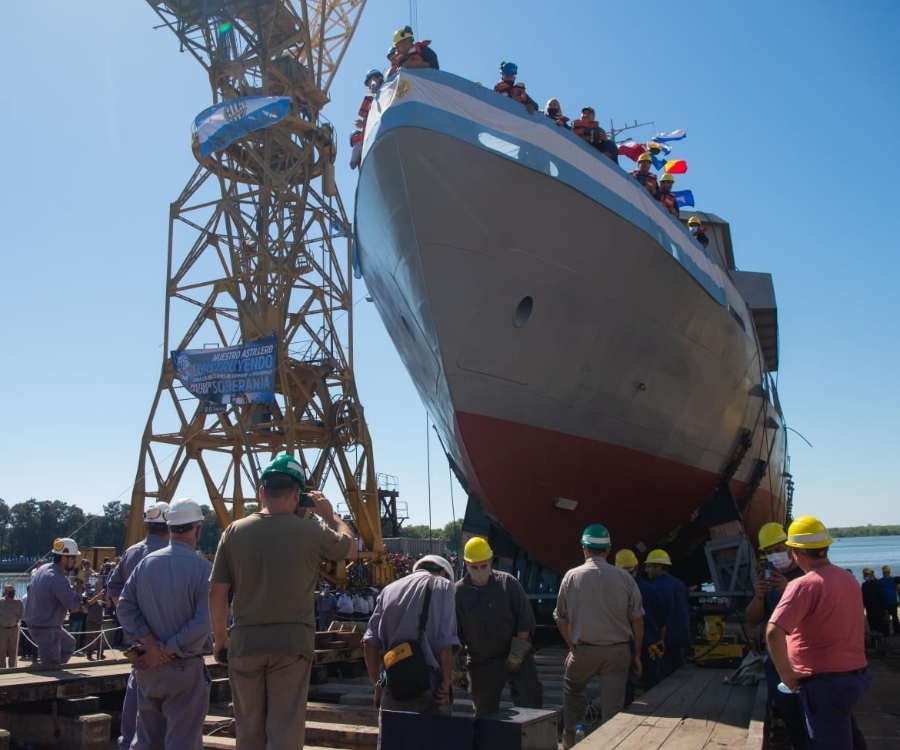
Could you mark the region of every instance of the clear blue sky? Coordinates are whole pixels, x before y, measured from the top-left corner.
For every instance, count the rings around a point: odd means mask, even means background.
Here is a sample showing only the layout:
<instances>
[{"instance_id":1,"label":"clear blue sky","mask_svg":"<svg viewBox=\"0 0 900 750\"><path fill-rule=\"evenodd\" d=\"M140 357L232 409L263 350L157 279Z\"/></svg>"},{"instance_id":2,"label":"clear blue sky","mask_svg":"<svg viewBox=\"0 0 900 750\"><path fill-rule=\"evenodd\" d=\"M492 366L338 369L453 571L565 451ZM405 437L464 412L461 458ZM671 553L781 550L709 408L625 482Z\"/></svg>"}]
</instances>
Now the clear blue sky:
<instances>
[{"instance_id":1,"label":"clear blue sky","mask_svg":"<svg viewBox=\"0 0 900 750\"><path fill-rule=\"evenodd\" d=\"M815 444L812 450L793 435L790 446L797 485L796 512L817 514L830 525L900 522L896 475L900 402L894 380L900 370L897 295L900 267L892 221L898 212L893 164L900 135L900 2L807 0L748 3L692 2L566 3L420 0L416 35L432 39L443 68L490 85L501 60L514 60L530 93L541 103L555 95L570 116L589 103L603 122L654 121L657 130L688 129L688 138L675 152L691 166L675 187L693 189L699 207L731 222L739 268L774 274L781 327L780 391L789 424ZM0 57L2 61L0 211L3 271L0 275L1 392L6 393L0 438L0 496L10 504L29 498L65 500L94 513L113 498L129 501L140 441L160 369L168 208L196 166L189 149L190 123L212 100L203 71L167 30L152 30L158 18L141 0L47 0L39 3L0 3ZM427 523L426 416L372 305L357 304L356 356L358 385L374 438L377 470L397 475L414 523ZM345 147L369 68L383 66L393 31L410 21L407 0L370 0L332 90L325 114L339 127L339 182L345 204L351 207L355 182ZM432 438L432 490L435 526L450 520L450 483L446 463ZM462 513L465 498L456 486L456 513Z\"/></svg>"}]
</instances>

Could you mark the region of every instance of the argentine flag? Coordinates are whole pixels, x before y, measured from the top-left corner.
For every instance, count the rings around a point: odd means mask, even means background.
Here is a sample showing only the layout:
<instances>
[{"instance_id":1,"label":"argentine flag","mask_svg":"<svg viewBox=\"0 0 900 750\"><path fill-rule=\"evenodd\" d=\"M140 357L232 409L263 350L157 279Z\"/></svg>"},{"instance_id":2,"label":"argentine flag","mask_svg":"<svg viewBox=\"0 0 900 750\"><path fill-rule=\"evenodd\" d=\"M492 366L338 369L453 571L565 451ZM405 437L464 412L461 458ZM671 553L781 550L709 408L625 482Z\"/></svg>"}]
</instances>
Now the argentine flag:
<instances>
[{"instance_id":1,"label":"argentine flag","mask_svg":"<svg viewBox=\"0 0 900 750\"><path fill-rule=\"evenodd\" d=\"M280 97L248 96L227 100L206 109L195 118L193 129L198 138L201 157L206 158L212 153L225 149L229 144L253 131L262 129L278 122L290 113L291 97Z\"/></svg>"}]
</instances>

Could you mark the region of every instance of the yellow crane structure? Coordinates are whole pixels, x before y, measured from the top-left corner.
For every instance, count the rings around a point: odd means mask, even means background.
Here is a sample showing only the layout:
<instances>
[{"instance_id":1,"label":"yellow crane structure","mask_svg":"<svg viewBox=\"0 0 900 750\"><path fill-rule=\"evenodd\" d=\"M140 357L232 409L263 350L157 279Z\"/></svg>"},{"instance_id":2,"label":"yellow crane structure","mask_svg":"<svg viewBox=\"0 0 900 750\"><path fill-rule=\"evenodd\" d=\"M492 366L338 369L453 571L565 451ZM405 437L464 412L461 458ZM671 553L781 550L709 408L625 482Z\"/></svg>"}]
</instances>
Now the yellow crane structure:
<instances>
[{"instance_id":1,"label":"yellow crane structure","mask_svg":"<svg viewBox=\"0 0 900 750\"><path fill-rule=\"evenodd\" d=\"M349 223L334 180L335 141L332 127L320 118L334 76L360 20L367 0L146 0L162 22L208 73L213 105L231 103L239 115L246 97L281 97L290 110L279 122L239 137L221 150L203 155L195 133L192 146L198 166L170 208L163 368L142 439L126 540L129 545L142 536L142 512L148 502L171 501L189 474L205 488L222 528L245 515L245 503L255 502L259 468L282 451L301 459L313 487L323 488L330 476L339 484L368 557L373 584L389 571L377 562L382 554L381 512L370 437L353 375L351 253ZM181 386L169 356L171 350L223 348L275 335L277 346L274 400L270 403L232 403L215 413Z\"/></svg>"}]
</instances>

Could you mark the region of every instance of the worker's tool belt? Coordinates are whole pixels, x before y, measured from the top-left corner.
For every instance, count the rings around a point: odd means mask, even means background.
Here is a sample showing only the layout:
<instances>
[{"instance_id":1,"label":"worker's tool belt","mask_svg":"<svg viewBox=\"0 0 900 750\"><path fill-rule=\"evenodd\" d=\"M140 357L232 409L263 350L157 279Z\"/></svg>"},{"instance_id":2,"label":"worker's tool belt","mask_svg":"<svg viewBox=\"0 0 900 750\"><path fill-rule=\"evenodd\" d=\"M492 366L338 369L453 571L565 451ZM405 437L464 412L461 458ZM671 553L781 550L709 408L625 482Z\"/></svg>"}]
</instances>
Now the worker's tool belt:
<instances>
[{"instance_id":1,"label":"worker's tool belt","mask_svg":"<svg viewBox=\"0 0 900 750\"><path fill-rule=\"evenodd\" d=\"M429 668L424 658L422 642L427 622L429 606L435 578L430 576L419 620L418 639L406 641L399 644L384 654L383 661L385 669L386 686L392 697L398 700L407 700L428 691L430 687Z\"/></svg>"},{"instance_id":2,"label":"worker's tool belt","mask_svg":"<svg viewBox=\"0 0 900 750\"><path fill-rule=\"evenodd\" d=\"M859 676L865 673L868 669L868 667L864 667L859 669L842 672L828 672L818 673L805 677L800 680L801 683L806 683L820 680Z\"/></svg>"}]
</instances>

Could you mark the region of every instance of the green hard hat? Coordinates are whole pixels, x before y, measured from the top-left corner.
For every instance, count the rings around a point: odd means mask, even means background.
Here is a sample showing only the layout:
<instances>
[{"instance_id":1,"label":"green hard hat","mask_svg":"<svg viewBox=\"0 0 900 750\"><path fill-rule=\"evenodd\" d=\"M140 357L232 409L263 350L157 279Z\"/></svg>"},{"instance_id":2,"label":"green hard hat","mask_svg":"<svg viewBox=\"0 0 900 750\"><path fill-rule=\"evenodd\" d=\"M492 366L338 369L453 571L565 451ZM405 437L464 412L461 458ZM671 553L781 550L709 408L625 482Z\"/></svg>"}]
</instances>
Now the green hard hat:
<instances>
[{"instance_id":1,"label":"green hard hat","mask_svg":"<svg viewBox=\"0 0 900 750\"><path fill-rule=\"evenodd\" d=\"M603 524L590 524L584 531L581 540L582 546L590 549L602 551L610 548L610 537L608 529Z\"/></svg>"},{"instance_id":2,"label":"green hard hat","mask_svg":"<svg viewBox=\"0 0 900 750\"><path fill-rule=\"evenodd\" d=\"M299 483L301 490L305 488L305 478L301 464L293 457L287 454L280 454L262 472L261 477L262 485L273 489L288 488L294 483L284 478L288 477L292 480Z\"/></svg>"}]
</instances>

